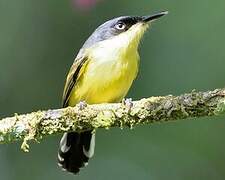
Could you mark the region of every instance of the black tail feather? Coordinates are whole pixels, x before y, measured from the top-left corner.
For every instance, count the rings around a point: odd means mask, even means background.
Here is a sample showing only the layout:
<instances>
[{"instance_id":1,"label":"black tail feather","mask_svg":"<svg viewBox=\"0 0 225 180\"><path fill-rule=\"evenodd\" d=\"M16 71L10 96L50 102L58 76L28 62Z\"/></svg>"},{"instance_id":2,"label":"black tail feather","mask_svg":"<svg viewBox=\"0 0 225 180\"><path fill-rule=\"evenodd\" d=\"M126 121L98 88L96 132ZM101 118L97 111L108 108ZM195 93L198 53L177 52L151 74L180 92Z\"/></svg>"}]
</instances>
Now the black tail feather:
<instances>
[{"instance_id":1,"label":"black tail feather","mask_svg":"<svg viewBox=\"0 0 225 180\"><path fill-rule=\"evenodd\" d=\"M60 146L58 154L58 162L59 166L60 166L67 171L77 174L79 172L80 168L86 166L88 161L90 157L85 152L90 150L90 148L95 148L89 146L94 146L92 142L92 135L93 135L91 131L86 131L88 132L78 133L73 132L69 133L65 133L62 138L60 144Z\"/></svg>"}]
</instances>

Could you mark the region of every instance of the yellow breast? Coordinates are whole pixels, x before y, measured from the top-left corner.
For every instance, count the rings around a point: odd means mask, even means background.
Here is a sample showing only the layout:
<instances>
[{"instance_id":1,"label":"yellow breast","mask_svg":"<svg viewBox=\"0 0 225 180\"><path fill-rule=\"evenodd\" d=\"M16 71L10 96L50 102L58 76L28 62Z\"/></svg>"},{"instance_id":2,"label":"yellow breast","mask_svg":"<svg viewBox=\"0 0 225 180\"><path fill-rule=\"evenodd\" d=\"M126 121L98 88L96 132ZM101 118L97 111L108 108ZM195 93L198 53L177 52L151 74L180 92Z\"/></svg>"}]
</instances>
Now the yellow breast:
<instances>
[{"instance_id":1,"label":"yellow breast","mask_svg":"<svg viewBox=\"0 0 225 180\"><path fill-rule=\"evenodd\" d=\"M72 91L69 100L69 105L73 106L80 101L85 101L89 104L119 102L127 93L132 84L132 83L136 76L138 71L139 55L137 50L140 38L140 36L137 36L137 32L131 32L130 33L122 34L114 38L100 42L86 51L88 59L88 62L79 79ZM135 38L133 38L133 34L136 34Z\"/></svg>"},{"instance_id":2,"label":"yellow breast","mask_svg":"<svg viewBox=\"0 0 225 180\"><path fill-rule=\"evenodd\" d=\"M136 53L129 57L133 57L129 59L125 57L118 58L113 61L95 61L91 59L86 68L84 73L85 73L79 81L76 86L73 90L69 103L71 106L77 103L82 100L83 100L90 104L98 103L111 102L117 102L121 100L127 93L132 83L136 76L138 68L138 56Z\"/></svg>"}]
</instances>

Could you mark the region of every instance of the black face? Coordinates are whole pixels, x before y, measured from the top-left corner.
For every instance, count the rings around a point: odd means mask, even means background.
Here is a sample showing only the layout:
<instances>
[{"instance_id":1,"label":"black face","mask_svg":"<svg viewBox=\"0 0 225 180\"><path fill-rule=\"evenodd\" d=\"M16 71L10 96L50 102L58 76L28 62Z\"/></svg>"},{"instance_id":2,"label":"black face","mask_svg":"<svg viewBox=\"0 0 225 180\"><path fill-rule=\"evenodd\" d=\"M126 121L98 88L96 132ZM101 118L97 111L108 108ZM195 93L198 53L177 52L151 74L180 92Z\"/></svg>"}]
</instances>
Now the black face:
<instances>
[{"instance_id":1,"label":"black face","mask_svg":"<svg viewBox=\"0 0 225 180\"><path fill-rule=\"evenodd\" d=\"M133 25L140 21L141 21L141 17L123 17L120 19L111 26L112 30L112 31L116 34L114 35L119 34L126 31Z\"/></svg>"},{"instance_id":2,"label":"black face","mask_svg":"<svg viewBox=\"0 0 225 180\"><path fill-rule=\"evenodd\" d=\"M83 46L83 48L86 48L91 46L96 43L113 37L128 30L131 26L137 23L142 20L142 17L126 16L122 16L108 21L98 27L94 32L88 39Z\"/></svg>"}]
</instances>

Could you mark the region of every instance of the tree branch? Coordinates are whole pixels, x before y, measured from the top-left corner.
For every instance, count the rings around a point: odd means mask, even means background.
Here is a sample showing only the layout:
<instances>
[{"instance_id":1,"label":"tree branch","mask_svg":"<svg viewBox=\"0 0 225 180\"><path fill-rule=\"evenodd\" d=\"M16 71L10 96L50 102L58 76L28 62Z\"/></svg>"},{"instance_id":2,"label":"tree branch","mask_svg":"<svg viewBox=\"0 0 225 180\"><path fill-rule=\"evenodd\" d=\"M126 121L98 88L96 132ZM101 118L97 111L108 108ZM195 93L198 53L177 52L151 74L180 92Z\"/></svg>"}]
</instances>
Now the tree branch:
<instances>
[{"instance_id":1,"label":"tree branch","mask_svg":"<svg viewBox=\"0 0 225 180\"><path fill-rule=\"evenodd\" d=\"M83 103L79 103L77 106L60 109L34 112L28 114L20 115L16 114L12 117L5 118L0 121L0 143L8 143L19 140L23 140L21 148L25 151L29 151L29 146L27 142L30 140L38 141L45 136L71 131L81 132L93 129L102 128L108 129L111 127L118 127L122 128L126 126L132 128L137 125L144 124L149 124L157 122L164 122L196 117L213 116L221 114L225 112L225 89L217 89L213 91L201 92L192 91L191 93L175 96L170 95L161 97L155 97L145 98L138 101L130 101L126 100L121 103L91 105L87 105Z\"/></svg>"}]
</instances>

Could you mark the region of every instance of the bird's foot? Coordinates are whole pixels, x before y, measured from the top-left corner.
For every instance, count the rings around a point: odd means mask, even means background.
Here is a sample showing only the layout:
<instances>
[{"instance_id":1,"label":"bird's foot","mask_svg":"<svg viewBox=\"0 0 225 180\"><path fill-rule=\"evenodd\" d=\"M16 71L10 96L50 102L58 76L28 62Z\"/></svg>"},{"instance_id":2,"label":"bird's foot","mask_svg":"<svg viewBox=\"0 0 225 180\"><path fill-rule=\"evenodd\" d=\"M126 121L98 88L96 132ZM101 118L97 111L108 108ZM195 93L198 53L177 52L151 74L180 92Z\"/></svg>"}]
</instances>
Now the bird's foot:
<instances>
[{"instance_id":1,"label":"bird's foot","mask_svg":"<svg viewBox=\"0 0 225 180\"><path fill-rule=\"evenodd\" d=\"M79 110L82 110L86 108L87 107L87 103L84 101L80 101L77 105Z\"/></svg>"},{"instance_id":2,"label":"bird's foot","mask_svg":"<svg viewBox=\"0 0 225 180\"><path fill-rule=\"evenodd\" d=\"M131 111L131 109L133 106L132 98L124 98L122 101L122 106L126 108L125 109L129 112Z\"/></svg>"}]
</instances>

